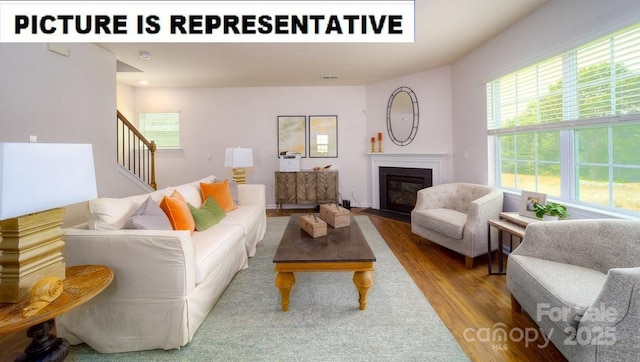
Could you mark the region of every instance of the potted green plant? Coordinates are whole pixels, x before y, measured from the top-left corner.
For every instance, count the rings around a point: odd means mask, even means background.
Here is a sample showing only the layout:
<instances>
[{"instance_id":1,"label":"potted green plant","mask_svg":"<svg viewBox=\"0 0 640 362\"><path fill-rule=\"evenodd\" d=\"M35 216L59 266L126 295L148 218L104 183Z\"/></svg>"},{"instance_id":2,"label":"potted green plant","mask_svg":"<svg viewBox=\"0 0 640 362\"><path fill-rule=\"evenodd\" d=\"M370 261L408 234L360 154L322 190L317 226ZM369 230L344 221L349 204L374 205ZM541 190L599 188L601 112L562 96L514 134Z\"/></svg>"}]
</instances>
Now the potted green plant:
<instances>
[{"instance_id":1,"label":"potted green plant","mask_svg":"<svg viewBox=\"0 0 640 362\"><path fill-rule=\"evenodd\" d=\"M552 219L556 220L560 218L564 218L569 216L567 209L564 205L557 203L553 202L549 202L545 204L534 203L533 207L533 211L539 219Z\"/></svg>"}]
</instances>

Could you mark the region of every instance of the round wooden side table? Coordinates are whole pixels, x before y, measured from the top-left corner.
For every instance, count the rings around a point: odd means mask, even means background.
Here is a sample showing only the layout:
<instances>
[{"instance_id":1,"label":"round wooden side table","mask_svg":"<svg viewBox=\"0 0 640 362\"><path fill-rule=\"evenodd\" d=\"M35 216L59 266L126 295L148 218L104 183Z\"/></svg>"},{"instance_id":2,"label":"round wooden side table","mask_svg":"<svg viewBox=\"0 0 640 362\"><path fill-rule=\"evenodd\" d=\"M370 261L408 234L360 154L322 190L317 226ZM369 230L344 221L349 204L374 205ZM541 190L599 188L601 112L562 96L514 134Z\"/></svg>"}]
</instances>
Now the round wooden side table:
<instances>
[{"instance_id":1,"label":"round wooden side table","mask_svg":"<svg viewBox=\"0 0 640 362\"><path fill-rule=\"evenodd\" d=\"M64 313L90 300L104 290L113 281L113 273L108 267L96 265L83 265L66 268L66 275L62 294L50 304L31 317L24 317L22 312L29 304L29 299L19 303L10 303L0 304L0 335L13 333L27 328L27 336L33 339L26 348L24 353L18 357L15 361L63 361L67 355L69 344L66 340L49 333L55 325L55 317Z\"/></svg>"}]
</instances>

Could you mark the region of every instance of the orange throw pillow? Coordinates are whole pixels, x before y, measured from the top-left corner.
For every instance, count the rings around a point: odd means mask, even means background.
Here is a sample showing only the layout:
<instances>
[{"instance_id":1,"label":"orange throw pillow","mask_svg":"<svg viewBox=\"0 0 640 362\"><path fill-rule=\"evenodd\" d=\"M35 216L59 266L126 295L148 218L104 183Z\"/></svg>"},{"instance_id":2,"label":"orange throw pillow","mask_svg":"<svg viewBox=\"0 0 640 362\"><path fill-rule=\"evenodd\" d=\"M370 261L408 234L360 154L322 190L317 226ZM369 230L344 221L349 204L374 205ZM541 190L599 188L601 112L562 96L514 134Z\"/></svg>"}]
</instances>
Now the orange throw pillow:
<instances>
[{"instance_id":1,"label":"orange throw pillow","mask_svg":"<svg viewBox=\"0 0 640 362\"><path fill-rule=\"evenodd\" d=\"M166 214L174 230L189 230L192 234L195 230L195 223L184 197L179 192L174 190L174 192L169 196L165 196L161 202L160 207Z\"/></svg>"},{"instance_id":2,"label":"orange throw pillow","mask_svg":"<svg viewBox=\"0 0 640 362\"><path fill-rule=\"evenodd\" d=\"M226 213L235 209L236 209L230 190L228 180L225 180L221 182L207 183L200 183L201 193L202 198L203 202L210 196L214 198L215 200Z\"/></svg>"}]
</instances>

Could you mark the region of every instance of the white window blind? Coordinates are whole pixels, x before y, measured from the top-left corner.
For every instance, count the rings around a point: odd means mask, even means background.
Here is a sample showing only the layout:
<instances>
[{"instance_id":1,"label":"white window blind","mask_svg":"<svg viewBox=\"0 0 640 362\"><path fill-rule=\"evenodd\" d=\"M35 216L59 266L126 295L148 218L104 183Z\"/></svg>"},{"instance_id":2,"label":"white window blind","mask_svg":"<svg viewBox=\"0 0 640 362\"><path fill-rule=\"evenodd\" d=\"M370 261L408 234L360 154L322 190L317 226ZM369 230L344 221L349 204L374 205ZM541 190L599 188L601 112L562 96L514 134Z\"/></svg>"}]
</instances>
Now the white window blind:
<instances>
[{"instance_id":1,"label":"white window blind","mask_svg":"<svg viewBox=\"0 0 640 362\"><path fill-rule=\"evenodd\" d=\"M507 188L538 191L557 197L606 208L640 212L640 153L637 146L640 139L640 23L628 28L486 83L487 97L487 128L490 141L495 145L495 164L497 185Z\"/></svg>"},{"instance_id":2,"label":"white window blind","mask_svg":"<svg viewBox=\"0 0 640 362\"><path fill-rule=\"evenodd\" d=\"M154 140L158 148L180 148L180 114L176 112L174 113L143 113L139 114L139 123L141 133L149 140Z\"/></svg>"},{"instance_id":3,"label":"white window blind","mask_svg":"<svg viewBox=\"0 0 640 362\"><path fill-rule=\"evenodd\" d=\"M628 120L620 116L640 113L640 27L636 26L613 35L496 79L487 83L488 130L491 135L512 132L514 127L524 130L532 130L574 127L577 121L583 124Z\"/></svg>"}]
</instances>

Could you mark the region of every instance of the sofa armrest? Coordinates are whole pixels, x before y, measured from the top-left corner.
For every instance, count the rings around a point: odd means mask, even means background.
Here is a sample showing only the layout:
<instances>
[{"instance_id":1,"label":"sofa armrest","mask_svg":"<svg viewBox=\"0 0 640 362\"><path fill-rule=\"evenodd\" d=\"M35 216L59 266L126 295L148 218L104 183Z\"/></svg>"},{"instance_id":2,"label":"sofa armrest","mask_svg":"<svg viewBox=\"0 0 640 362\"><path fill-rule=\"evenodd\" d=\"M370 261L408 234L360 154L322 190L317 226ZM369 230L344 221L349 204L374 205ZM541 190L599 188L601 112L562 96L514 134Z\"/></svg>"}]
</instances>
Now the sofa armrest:
<instances>
[{"instance_id":1,"label":"sofa armrest","mask_svg":"<svg viewBox=\"0 0 640 362\"><path fill-rule=\"evenodd\" d=\"M596 346L598 350L597 355L603 360L632 360L637 358L640 348L637 343L640 336L640 267L632 268L614 268L609 270L605 283L599 295L581 318L577 331L571 331L582 337L589 335L592 339L591 344Z\"/></svg>"},{"instance_id":2,"label":"sofa armrest","mask_svg":"<svg viewBox=\"0 0 640 362\"><path fill-rule=\"evenodd\" d=\"M192 240L189 231L157 230L89 230L69 228L64 230L65 247L63 251L65 262L68 266L87 264L105 265L114 271L114 281L104 292L99 295L98 299L106 298L119 300L182 299L195 288L195 264Z\"/></svg>"},{"instance_id":3,"label":"sofa armrest","mask_svg":"<svg viewBox=\"0 0 640 362\"><path fill-rule=\"evenodd\" d=\"M474 228L479 227L484 231L488 228L487 223L489 219L497 219L503 208L503 195L502 191L493 191L471 202L469 206L467 217L466 227Z\"/></svg>"},{"instance_id":4,"label":"sofa armrest","mask_svg":"<svg viewBox=\"0 0 640 362\"><path fill-rule=\"evenodd\" d=\"M578 220L570 220L530 223L525 230L524 240L513 253L517 255L522 255L590 268L606 274L611 268L624 267L635 267L640 265L640 248L638 248L637 236L640 235L640 222L633 220L605 219L582 219Z\"/></svg>"},{"instance_id":5,"label":"sofa armrest","mask_svg":"<svg viewBox=\"0 0 640 362\"><path fill-rule=\"evenodd\" d=\"M238 205L256 204L263 205L266 209L266 196L265 185L259 184L238 184Z\"/></svg>"}]
</instances>

